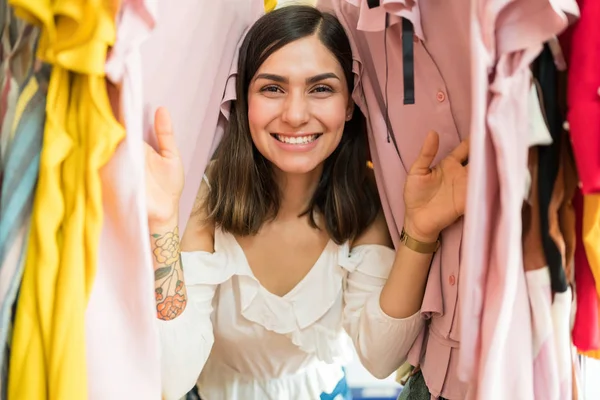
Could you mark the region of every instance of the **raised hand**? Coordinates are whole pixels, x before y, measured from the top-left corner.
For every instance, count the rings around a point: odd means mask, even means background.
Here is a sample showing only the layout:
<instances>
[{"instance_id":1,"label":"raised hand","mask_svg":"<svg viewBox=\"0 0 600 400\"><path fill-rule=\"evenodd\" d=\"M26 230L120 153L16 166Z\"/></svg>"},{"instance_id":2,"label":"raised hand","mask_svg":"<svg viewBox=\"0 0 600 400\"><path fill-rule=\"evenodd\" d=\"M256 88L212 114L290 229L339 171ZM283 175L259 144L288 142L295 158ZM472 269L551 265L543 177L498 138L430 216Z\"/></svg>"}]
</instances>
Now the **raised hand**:
<instances>
[{"instance_id":1,"label":"raised hand","mask_svg":"<svg viewBox=\"0 0 600 400\"><path fill-rule=\"evenodd\" d=\"M408 234L418 240L426 242L434 242L438 237L441 231L463 215L465 208L468 167L463 165L468 160L469 146L468 141L463 141L445 158L437 165L431 166L439 147L439 135L435 132L430 132L426 138L419 155L409 172L404 189L405 213L405 228Z\"/></svg>"},{"instance_id":2,"label":"raised hand","mask_svg":"<svg viewBox=\"0 0 600 400\"><path fill-rule=\"evenodd\" d=\"M154 128L158 144L158 152L146 143L145 148L146 189L148 215L149 221L162 222L177 217L179 201L184 184L184 174L183 167L176 144L170 116L166 108L159 108L155 114Z\"/></svg>"}]
</instances>

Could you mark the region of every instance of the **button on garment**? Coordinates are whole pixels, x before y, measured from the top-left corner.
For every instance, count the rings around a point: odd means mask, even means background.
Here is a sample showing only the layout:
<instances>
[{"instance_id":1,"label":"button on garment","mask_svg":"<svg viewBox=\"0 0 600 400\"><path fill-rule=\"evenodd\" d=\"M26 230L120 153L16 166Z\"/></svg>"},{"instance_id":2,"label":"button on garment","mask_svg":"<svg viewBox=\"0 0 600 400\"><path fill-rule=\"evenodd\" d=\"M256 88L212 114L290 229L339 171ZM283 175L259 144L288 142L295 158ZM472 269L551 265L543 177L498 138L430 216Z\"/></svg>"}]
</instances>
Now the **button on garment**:
<instances>
[{"instance_id":1,"label":"button on garment","mask_svg":"<svg viewBox=\"0 0 600 400\"><path fill-rule=\"evenodd\" d=\"M88 398L86 372L84 315L96 268L98 243L102 224L102 200L99 170L109 159L124 134L123 128L114 119L106 92L104 70L107 49L115 40L114 11L104 2L92 3L81 0L68 0L60 4L64 7L59 10L54 2L47 0L10 0L17 14L33 24L40 25L41 34L38 57L53 65L48 91L46 108L47 112L38 183L34 204L23 279L17 309L11 353L8 398L35 400L79 400ZM53 14L69 10L70 19Z\"/></svg>"},{"instance_id":2,"label":"button on garment","mask_svg":"<svg viewBox=\"0 0 600 400\"><path fill-rule=\"evenodd\" d=\"M470 49L468 43L468 7L459 1L420 0L416 2L397 0L382 0L380 7L369 9L366 0L321 0L316 3L319 8L333 10L348 32L353 49L355 71L358 75L353 98L368 119L369 143L381 200L391 236L397 246L404 219L403 188L408 169L415 160L428 132L435 129L440 135L440 150L434 162L438 162L468 136L470 115ZM456 313L458 301L458 285L450 285L449 276L458 276L462 224L460 220L442 233L442 246L434 258L429 275L422 308L423 317L432 319L427 334L423 333L415 342L408 360L415 365L420 364L432 397L441 396L451 399L464 399L466 388L456 377L459 332ZM415 104L404 104L402 17L408 19L414 27L414 34L419 40L413 41ZM395 135L400 154L400 158L387 135ZM393 132L388 132L385 121L387 107ZM386 12L389 12L389 23L386 30Z\"/></svg>"},{"instance_id":3,"label":"button on garment","mask_svg":"<svg viewBox=\"0 0 600 400\"><path fill-rule=\"evenodd\" d=\"M453 286L456 284L456 279L454 275L450 275L449 280L449 284Z\"/></svg>"},{"instance_id":4,"label":"button on garment","mask_svg":"<svg viewBox=\"0 0 600 400\"><path fill-rule=\"evenodd\" d=\"M283 297L273 295L264 288L252 273L242 249L232 235L217 230L215 234L215 253L181 253L189 303L181 316L171 321L158 321L161 338L164 395L167 400L178 399L194 385L201 370L198 386L202 397L213 400L245 399L250 400L279 400L318 399L323 392L330 393L342 377L341 367L352 353L351 340L366 367L382 378L392 373L405 355L424 324L419 312L405 319L395 319L384 314L379 305L379 295L394 261L395 253L387 247L372 245L359 246L350 251L348 244L340 246L330 242L305 278Z\"/></svg>"}]
</instances>

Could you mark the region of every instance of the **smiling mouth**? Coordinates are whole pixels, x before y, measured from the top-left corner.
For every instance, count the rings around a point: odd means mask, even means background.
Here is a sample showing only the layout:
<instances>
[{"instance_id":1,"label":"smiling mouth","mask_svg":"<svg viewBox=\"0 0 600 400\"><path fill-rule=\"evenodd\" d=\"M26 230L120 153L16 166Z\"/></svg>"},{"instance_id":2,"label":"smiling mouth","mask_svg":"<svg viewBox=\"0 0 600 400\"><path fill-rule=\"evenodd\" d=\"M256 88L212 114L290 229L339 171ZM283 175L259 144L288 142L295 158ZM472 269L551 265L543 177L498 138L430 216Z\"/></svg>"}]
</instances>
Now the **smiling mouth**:
<instances>
[{"instance_id":1,"label":"smiling mouth","mask_svg":"<svg viewBox=\"0 0 600 400\"><path fill-rule=\"evenodd\" d=\"M301 136L287 136L276 134L271 134L275 139L283 143L290 144L307 144L313 142L319 138L322 134L316 134Z\"/></svg>"}]
</instances>

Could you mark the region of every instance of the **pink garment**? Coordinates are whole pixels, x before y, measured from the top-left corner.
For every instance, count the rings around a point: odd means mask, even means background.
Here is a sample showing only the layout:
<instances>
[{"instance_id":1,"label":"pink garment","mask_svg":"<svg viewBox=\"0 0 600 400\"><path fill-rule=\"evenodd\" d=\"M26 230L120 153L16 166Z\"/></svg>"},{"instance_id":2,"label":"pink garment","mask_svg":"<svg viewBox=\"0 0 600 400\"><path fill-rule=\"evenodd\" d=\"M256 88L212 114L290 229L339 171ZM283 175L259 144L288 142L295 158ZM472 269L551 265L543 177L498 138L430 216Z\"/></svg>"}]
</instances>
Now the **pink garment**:
<instances>
[{"instance_id":1,"label":"pink garment","mask_svg":"<svg viewBox=\"0 0 600 400\"><path fill-rule=\"evenodd\" d=\"M223 95L238 42L246 28L263 9L262 0L242 0L222 2L182 0L175 4L153 0L124 0L120 12L116 44L106 67L108 76L113 82L121 84L121 110L128 135L102 173L105 219L100 245L98 270L86 315L88 374L91 399L161 399L159 349L153 288L154 282L145 200L143 139L151 134L154 111L158 105L167 106L173 117L178 142L186 169L186 186L182 200L181 227L183 232L204 169L222 128L217 128L222 103L232 97L230 91ZM156 27L152 30L157 15Z\"/></svg>"},{"instance_id":2,"label":"pink garment","mask_svg":"<svg viewBox=\"0 0 600 400\"><path fill-rule=\"evenodd\" d=\"M570 331L571 329L571 311L573 296L570 286L565 292L555 293L552 305L552 314L554 341L557 362L556 367L558 371L558 379L559 389L555 397L560 400L573 398L573 374L572 355L573 351ZM549 397L538 398L544 400Z\"/></svg>"},{"instance_id":3,"label":"pink garment","mask_svg":"<svg viewBox=\"0 0 600 400\"><path fill-rule=\"evenodd\" d=\"M573 200L573 204L576 214L576 241L575 254L575 281L577 290L577 294L576 298L577 302L576 313L572 334L573 344L581 351L600 350L600 337L599 308L600 300L598 296L594 277L589 265L582 238L583 226L583 197L580 189L578 189Z\"/></svg>"},{"instance_id":4,"label":"pink garment","mask_svg":"<svg viewBox=\"0 0 600 400\"><path fill-rule=\"evenodd\" d=\"M429 130L440 132L440 150L435 162L439 161L468 136L470 115L470 75L468 33L468 10L463 1L420 0L416 1L383 0L380 7L369 10L366 0L319 0L317 6L325 10L333 10L348 32L353 48L357 83L353 98L368 119L370 147L384 212L394 242L397 246L404 219L403 188L408 169L416 158ZM452 400L465 398L466 388L456 377L459 344L458 308L459 256L463 222L459 221L442 233L442 247L433 260L421 312L424 318L431 319L428 329L419 336L409 354L410 364L421 366L426 382L433 397L442 396ZM414 26L415 105L403 105L402 25L400 15L410 19ZM384 38L386 11L392 13L387 31L388 97L387 101L391 123L401 156L402 162L388 137L384 116L385 108L379 104L378 96L385 100L386 84L386 61Z\"/></svg>"},{"instance_id":5,"label":"pink garment","mask_svg":"<svg viewBox=\"0 0 600 400\"><path fill-rule=\"evenodd\" d=\"M162 1L159 8L160 21L150 39L142 46L145 110L144 130L148 136L152 131L154 112L158 106L165 106L171 113L178 146L185 169L185 185L180 204L179 231L184 232L206 166L223 134L230 101L235 98L234 74L229 74L237 57L237 46L247 28L264 13L264 0L229 0L225 1L203 0L180 0L176 2ZM156 62L158 54L163 62ZM149 142L155 141L152 134Z\"/></svg>"},{"instance_id":6,"label":"pink garment","mask_svg":"<svg viewBox=\"0 0 600 400\"><path fill-rule=\"evenodd\" d=\"M570 315L572 295L570 287L566 292L555 293L553 298L550 281L550 275L548 267L528 272L526 278L532 316L533 372L534 400L557 400L572 399L572 362L570 332Z\"/></svg>"},{"instance_id":7,"label":"pink garment","mask_svg":"<svg viewBox=\"0 0 600 400\"><path fill-rule=\"evenodd\" d=\"M574 0L518 0L508 1L486 0L471 0L472 94L471 146L469 159L470 169L460 285L461 319L460 378L471 385L468 398L479 399L534 399L531 315L522 261L521 230L521 214L523 189L527 168L527 140L528 134L527 95L530 84L529 66L542 48L542 43L568 26L567 16L563 10L575 15L578 11Z\"/></svg>"},{"instance_id":8,"label":"pink garment","mask_svg":"<svg viewBox=\"0 0 600 400\"><path fill-rule=\"evenodd\" d=\"M552 310L552 293L550 283L550 276L548 266L540 269L531 271L526 274L527 288L530 293L529 297L530 301L532 322L533 376L534 395L536 400L557 400L566 399L566 397L559 397L560 389L553 327Z\"/></svg>"},{"instance_id":9,"label":"pink garment","mask_svg":"<svg viewBox=\"0 0 600 400\"><path fill-rule=\"evenodd\" d=\"M104 212L104 221L99 246L97 271L86 313L86 342L89 394L89 400L122 399L140 399L157 400L161 398L160 383L159 344L155 321L154 281L145 202L144 169L144 155L142 121L143 115L140 44L147 38L153 28L157 10L157 0L123 0L118 17L117 41L106 65L107 75L111 81L121 86L121 107L119 119L123 122L127 130L127 136L120 144L108 164L101 171Z\"/></svg>"}]
</instances>

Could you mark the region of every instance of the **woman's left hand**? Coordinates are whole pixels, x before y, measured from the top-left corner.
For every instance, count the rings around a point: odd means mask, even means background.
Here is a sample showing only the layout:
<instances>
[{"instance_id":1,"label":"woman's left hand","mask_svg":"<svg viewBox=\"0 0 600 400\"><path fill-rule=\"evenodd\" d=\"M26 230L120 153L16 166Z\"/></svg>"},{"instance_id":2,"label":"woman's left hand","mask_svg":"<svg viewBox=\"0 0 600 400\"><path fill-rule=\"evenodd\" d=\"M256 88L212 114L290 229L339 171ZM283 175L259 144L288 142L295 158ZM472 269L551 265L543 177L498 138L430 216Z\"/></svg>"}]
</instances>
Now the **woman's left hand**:
<instances>
[{"instance_id":1,"label":"woman's left hand","mask_svg":"<svg viewBox=\"0 0 600 400\"><path fill-rule=\"evenodd\" d=\"M469 147L468 140L462 142L446 157L437 165L430 167L439 149L439 135L435 132L430 132L427 136L417 159L410 169L404 188L405 214L405 230L411 237L424 242L435 242L442 230L450 225L463 215L465 209L468 167L463 165L468 160Z\"/></svg>"}]
</instances>

